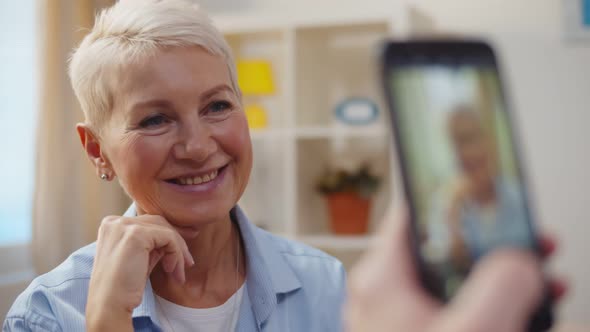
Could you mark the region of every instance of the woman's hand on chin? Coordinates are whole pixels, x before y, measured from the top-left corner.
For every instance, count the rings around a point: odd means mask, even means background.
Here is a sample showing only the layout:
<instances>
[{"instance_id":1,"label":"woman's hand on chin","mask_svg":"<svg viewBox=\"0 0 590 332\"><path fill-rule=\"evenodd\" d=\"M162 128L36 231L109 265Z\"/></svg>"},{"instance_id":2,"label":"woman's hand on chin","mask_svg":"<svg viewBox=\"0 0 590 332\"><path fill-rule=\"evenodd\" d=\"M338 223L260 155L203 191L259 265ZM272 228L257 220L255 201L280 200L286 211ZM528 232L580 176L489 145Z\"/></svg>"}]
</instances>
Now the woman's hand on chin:
<instances>
[{"instance_id":1,"label":"woman's hand on chin","mask_svg":"<svg viewBox=\"0 0 590 332\"><path fill-rule=\"evenodd\" d=\"M163 270L179 282L184 284L185 278L185 265L192 266L194 262L186 243L177 230L163 217L155 215L143 215L136 217L109 216L103 219L98 233L97 249L90 281L86 310L86 323L88 331L112 331L133 330L131 316L133 309L141 303L145 286L149 276L156 264L161 260Z\"/></svg>"}]
</instances>

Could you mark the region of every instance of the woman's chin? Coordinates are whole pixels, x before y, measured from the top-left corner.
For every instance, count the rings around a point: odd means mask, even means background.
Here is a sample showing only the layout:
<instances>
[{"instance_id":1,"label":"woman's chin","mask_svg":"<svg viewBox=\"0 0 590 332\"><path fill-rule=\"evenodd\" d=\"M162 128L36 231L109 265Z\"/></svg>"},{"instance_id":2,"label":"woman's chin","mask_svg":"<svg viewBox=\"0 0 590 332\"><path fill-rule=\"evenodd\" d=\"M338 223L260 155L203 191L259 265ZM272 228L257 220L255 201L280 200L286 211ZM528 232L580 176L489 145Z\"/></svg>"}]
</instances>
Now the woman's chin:
<instances>
[{"instance_id":1,"label":"woman's chin","mask_svg":"<svg viewBox=\"0 0 590 332\"><path fill-rule=\"evenodd\" d=\"M193 208L183 207L175 209L170 213L166 213L168 221L175 227L199 230L204 227L213 223L229 219L228 218L231 207L226 206L229 204L212 204L205 207L195 207Z\"/></svg>"},{"instance_id":2,"label":"woman's chin","mask_svg":"<svg viewBox=\"0 0 590 332\"><path fill-rule=\"evenodd\" d=\"M200 232L200 227L192 226L180 226L175 224L171 224L178 232L185 241L191 240L196 238Z\"/></svg>"}]
</instances>

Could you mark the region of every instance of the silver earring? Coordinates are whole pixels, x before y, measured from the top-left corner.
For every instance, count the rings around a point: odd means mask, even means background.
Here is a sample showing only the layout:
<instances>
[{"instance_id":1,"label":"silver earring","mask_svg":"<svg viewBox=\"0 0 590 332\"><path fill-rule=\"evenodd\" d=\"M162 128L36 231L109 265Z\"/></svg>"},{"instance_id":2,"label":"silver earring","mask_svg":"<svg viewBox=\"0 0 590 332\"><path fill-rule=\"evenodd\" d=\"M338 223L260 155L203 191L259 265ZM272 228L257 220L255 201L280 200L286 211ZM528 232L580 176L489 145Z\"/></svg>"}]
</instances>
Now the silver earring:
<instances>
[{"instance_id":1,"label":"silver earring","mask_svg":"<svg viewBox=\"0 0 590 332\"><path fill-rule=\"evenodd\" d=\"M102 173L104 174L101 174L100 178L103 180L108 180L108 175L106 173Z\"/></svg>"}]
</instances>

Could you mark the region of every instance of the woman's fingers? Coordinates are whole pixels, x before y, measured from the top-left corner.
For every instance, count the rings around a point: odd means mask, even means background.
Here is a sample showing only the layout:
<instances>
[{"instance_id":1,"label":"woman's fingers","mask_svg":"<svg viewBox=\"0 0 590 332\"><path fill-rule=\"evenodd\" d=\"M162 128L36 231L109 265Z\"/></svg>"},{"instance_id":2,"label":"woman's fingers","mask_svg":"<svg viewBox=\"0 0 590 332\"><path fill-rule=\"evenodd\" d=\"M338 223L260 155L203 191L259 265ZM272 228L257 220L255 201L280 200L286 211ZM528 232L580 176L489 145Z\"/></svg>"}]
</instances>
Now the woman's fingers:
<instances>
[{"instance_id":1,"label":"woman's fingers","mask_svg":"<svg viewBox=\"0 0 590 332\"><path fill-rule=\"evenodd\" d=\"M543 286L542 275L538 260L531 254L526 252L512 249L499 249L480 262L451 303L445 310L445 314L441 318L442 331L452 331L456 332L469 331L524 331L529 318L541 299ZM499 321L497 317L503 317Z\"/></svg>"},{"instance_id":2,"label":"woman's fingers","mask_svg":"<svg viewBox=\"0 0 590 332\"><path fill-rule=\"evenodd\" d=\"M183 256L183 260L184 264L191 266L195 263L191 253L187 246L185 238L193 238L198 236L198 231L195 231L190 228L174 227L167 222L163 217L155 215L143 215L138 217L146 226L150 226L155 227L156 230L163 231L162 229L167 230L172 232L175 238L174 242L177 242L182 252Z\"/></svg>"},{"instance_id":3,"label":"woman's fingers","mask_svg":"<svg viewBox=\"0 0 590 332\"><path fill-rule=\"evenodd\" d=\"M88 294L86 315L92 319L101 312L101 308L107 307L114 312L126 313L130 312L141 303L144 289L148 278L157 264L161 263L164 270L181 283L185 282L185 266L195 264L185 240L173 226L160 216L141 215L137 217L108 216L103 219L99 231L95 256Z\"/></svg>"},{"instance_id":4,"label":"woman's fingers","mask_svg":"<svg viewBox=\"0 0 590 332\"><path fill-rule=\"evenodd\" d=\"M169 273L169 274L173 272L176 267L176 263L177 259L176 260L176 255L172 253L167 253L169 254L165 254L161 261L162 267L164 271L164 272Z\"/></svg>"},{"instance_id":5,"label":"woman's fingers","mask_svg":"<svg viewBox=\"0 0 590 332\"><path fill-rule=\"evenodd\" d=\"M185 283L184 265L185 266L183 261L179 259L179 256L175 254L167 254L162 259L162 265L164 272L169 274L180 283Z\"/></svg>"},{"instance_id":6,"label":"woman's fingers","mask_svg":"<svg viewBox=\"0 0 590 332\"><path fill-rule=\"evenodd\" d=\"M177 281L184 283L185 279L185 265L192 266L194 262L187 245L183 238L172 228L152 227L146 228L146 232L150 234L146 236L152 239L153 243L153 247L147 249L151 251L158 250L163 251L163 256L161 259L163 270L167 273L171 274Z\"/></svg>"},{"instance_id":7,"label":"woman's fingers","mask_svg":"<svg viewBox=\"0 0 590 332\"><path fill-rule=\"evenodd\" d=\"M148 275L150 275L154 268L160 260L164 255L164 253L162 250L158 249L156 249L151 252L149 256L149 260Z\"/></svg>"},{"instance_id":8,"label":"woman's fingers","mask_svg":"<svg viewBox=\"0 0 590 332\"><path fill-rule=\"evenodd\" d=\"M550 292L552 296L555 301L560 301L567 293L569 288L568 283L564 279L554 278L549 281L549 286Z\"/></svg>"},{"instance_id":9,"label":"woman's fingers","mask_svg":"<svg viewBox=\"0 0 590 332\"><path fill-rule=\"evenodd\" d=\"M348 331L422 331L439 307L439 303L428 295L419 283L411 254L410 245L409 223L403 209L398 209L393 213L389 213L380 226L380 230L367 251L349 274L348 283L348 302L345 306L345 323Z\"/></svg>"},{"instance_id":10,"label":"woman's fingers","mask_svg":"<svg viewBox=\"0 0 590 332\"><path fill-rule=\"evenodd\" d=\"M544 258L548 258L549 257L557 250L557 242L556 238L552 235L546 234L542 234L538 239L541 252L541 256Z\"/></svg>"},{"instance_id":11,"label":"woman's fingers","mask_svg":"<svg viewBox=\"0 0 590 332\"><path fill-rule=\"evenodd\" d=\"M118 223L121 228L121 232L125 233L127 238L132 239L137 243L141 243L141 247L148 252L148 266L147 273L149 275L157 263L161 262L163 270L167 273L172 275L178 282L184 283L185 279L185 265L191 266L195 264L185 240L163 217L154 215L142 215L142 216L130 218L121 218Z\"/></svg>"},{"instance_id":12,"label":"woman's fingers","mask_svg":"<svg viewBox=\"0 0 590 332\"><path fill-rule=\"evenodd\" d=\"M172 273L172 275L179 283L184 284L186 280L185 267L186 266L184 260L180 259L181 260L177 260L175 268Z\"/></svg>"},{"instance_id":13,"label":"woman's fingers","mask_svg":"<svg viewBox=\"0 0 590 332\"><path fill-rule=\"evenodd\" d=\"M545 233L538 238L542 258L545 260L551 257L558 249L558 243L554 235L549 234ZM551 278L548 282L549 291L552 297L556 301L560 301L567 292L568 290L568 283L565 279L561 278Z\"/></svg>"},{"instance_id":14,"label":"woman's fingers","mask_svg":"<svg viewBox=\"0 0 590 332\"><path fill-rule=\"evenodd\" d=\"M190 251L186 242L182 236L175 230L175 232L178 243L179 243L182 250L182 259L179 260L179 264L183 266L183 270L185 265L192 266L195 264L194 259ZM184 272L183 274L183 279L184 277Z\"/></svg>"}]
</instances>

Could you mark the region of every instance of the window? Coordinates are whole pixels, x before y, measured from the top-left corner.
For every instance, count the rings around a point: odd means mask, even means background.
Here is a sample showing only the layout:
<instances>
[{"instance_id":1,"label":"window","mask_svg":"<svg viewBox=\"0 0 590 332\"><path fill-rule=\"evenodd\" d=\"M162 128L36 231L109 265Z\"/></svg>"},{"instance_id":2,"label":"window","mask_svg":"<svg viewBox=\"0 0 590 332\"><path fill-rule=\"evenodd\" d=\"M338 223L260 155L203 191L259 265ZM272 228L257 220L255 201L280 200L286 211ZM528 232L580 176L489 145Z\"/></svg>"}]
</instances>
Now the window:
<instances>
[{"instance_id":1,"label":"window","mask_svg":"<svg viewBox=\"0 0 590 332\"><path fill-rule=\"evenodd\" d=\"M33 195L36 128L38 74L37 9L35 0L21 0L19 1L0 1L0 197L0 250L14 249L31 241L31 208ZM0 270L7 268L0 265Z\"/></svg>"}]
</instances>

